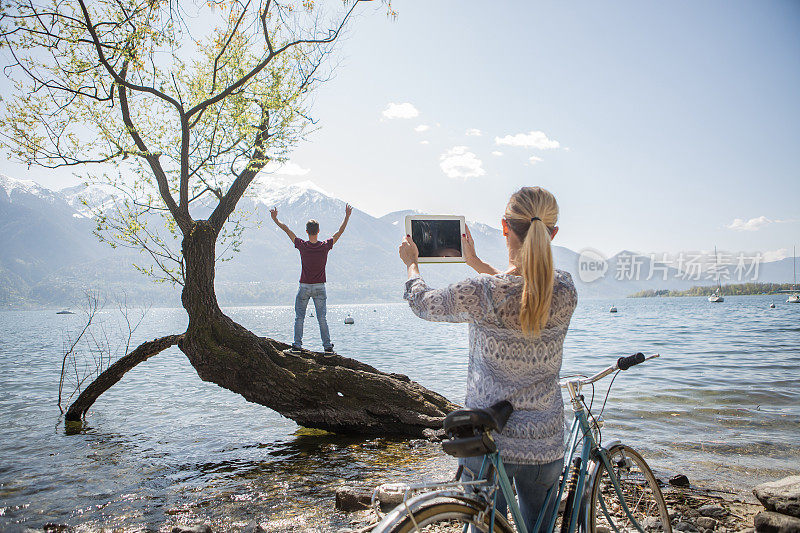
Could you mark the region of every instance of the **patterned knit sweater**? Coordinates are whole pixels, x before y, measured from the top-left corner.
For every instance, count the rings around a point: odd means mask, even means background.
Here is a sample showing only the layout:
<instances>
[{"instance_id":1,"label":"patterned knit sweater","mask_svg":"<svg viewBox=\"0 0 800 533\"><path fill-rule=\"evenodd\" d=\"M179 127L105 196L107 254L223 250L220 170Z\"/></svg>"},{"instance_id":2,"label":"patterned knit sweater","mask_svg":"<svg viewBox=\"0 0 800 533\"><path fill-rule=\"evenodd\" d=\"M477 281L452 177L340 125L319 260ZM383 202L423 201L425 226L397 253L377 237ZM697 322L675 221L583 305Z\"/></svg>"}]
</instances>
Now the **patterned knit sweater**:
<instances>
[{"instance_id":1,"label":"patterned knit sweater","mask_svg":"<svg viewBox=\"0 0 800 533\"><path fill-rule=\"evenodd\" d=\"M408 279L404 297L416 315L428 321L469 322L469 358L465 406L472 408L483 408L507 399L515 409L503 431L494 436L503 460L519 464L544 464L563 457L564 409L558 380L562 359L563 343L577 300L577 294L570 274L556 269L550 316L539 337L522 333L519 317L523 278L508 274L479 276L439 289L432 289L418 276Z\"/></svg>"}]
</instances>

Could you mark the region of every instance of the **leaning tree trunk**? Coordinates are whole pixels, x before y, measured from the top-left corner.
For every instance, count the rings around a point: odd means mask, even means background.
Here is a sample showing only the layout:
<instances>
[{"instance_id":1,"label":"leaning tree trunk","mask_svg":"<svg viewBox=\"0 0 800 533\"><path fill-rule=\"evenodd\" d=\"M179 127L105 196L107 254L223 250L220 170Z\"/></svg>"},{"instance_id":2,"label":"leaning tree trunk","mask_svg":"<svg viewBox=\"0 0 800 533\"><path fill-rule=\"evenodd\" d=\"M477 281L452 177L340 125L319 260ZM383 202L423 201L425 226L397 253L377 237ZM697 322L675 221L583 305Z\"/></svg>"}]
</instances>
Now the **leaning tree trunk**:
<instances>
[{"instance_id":1,"label":"leaning tree trunk","mask_svg":"<svg viewBox=\"0 0 800 533\"><path fill-rule=\"evenodd\" d=\"M259 337L226 316L219 308L214 289L216 231L207 221L197 221L183 239L182 249L187 271L181 300L189 316L189 324L186 332L178 343L202 380L215 383L241 395L249 401L266 406L304 426L340 432L421 436L427 428L440 428L444 414L458 407L444 397L425 388L403 375L385 373L358 361L337 355L304 352L300 355L291 355L284 352L288 345L271 339Z\"/></svg>"}]
</instances>

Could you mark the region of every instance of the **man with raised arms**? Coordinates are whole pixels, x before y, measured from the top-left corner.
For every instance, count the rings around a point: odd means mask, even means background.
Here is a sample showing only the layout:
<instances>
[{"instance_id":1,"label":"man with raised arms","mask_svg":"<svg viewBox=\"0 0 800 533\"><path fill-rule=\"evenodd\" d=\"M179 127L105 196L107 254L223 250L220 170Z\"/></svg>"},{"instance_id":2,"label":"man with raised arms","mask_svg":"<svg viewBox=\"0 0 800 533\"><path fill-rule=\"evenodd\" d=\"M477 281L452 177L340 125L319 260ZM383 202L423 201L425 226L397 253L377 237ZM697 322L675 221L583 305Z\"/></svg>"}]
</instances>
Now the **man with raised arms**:
<instances>
[{"instance_id":1,"label":"man with raised arms","mask_svg":"<svg viewBox=\"0 0 800 533\"><path fill-rule=\"evenodd\" d=\"M304 320L309 299L313 299L323 347L326 353L333 353L333 347L326 318L326 266L328 253L344 232L352 212L352 208L348 203L345 208L345 217L338 231L330 238L324 241L319 241L319 223L315 220L309 220L306 225L308 240L302 240L286 225L278 220L277 207L270 210L271 217L278 227L285 232L299 251L301 260L301 274L298 291L295 302L295 309L296 315L294 327L294 339L291 350L299 352L302 346Z\"/></svg>"}]
</instances>

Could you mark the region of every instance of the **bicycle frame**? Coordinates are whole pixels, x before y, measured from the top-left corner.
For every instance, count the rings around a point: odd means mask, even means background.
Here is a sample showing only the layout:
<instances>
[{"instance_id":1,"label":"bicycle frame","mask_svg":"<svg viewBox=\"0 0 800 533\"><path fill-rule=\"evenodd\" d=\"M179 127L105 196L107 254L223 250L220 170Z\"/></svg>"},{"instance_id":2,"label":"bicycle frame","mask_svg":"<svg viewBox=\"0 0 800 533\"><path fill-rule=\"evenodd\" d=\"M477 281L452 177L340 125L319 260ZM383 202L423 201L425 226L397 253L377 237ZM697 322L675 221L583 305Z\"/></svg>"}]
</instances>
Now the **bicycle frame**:
<instances>
[{"instance_id":1,"label":"bicycle frame","mask_svg":"<svg viewBox=\"0 0 800 533\"><path fill-rule=\"evenodd\" d=\"M497 483L504 495L508 506L519 533L528 533L512 488L499 453L496 452L485 457L478 476L479 480L486 476L487 460L495 467L497 474ZM557 493L551 488L548 492L546 498L533 529L538 532L544 520L548 520L547 532L552 532L558 515L557 506L550 517L544 516L554 496L560 501L567 484L571 461L566 459ZM582 428L590 429L584 415L576 414L570 433L567 449L570 453L564 455L568 458L574 456ZM581 466L576 494L581 494L586 472L585 464L590 452L591 446L584 437L584 444L581 454ZM570 523L569 532L575 531L575 526L580 505L576 505ZM492 525L489 533L493 530L494 516L492 516L489 523ZM495 510L496 495L493 499L492 514ZM585 423L581 424L581 415Z\"/></svg>"},{"instance_id":2,"label":"bicycle frame","mask_svg":"<svg viewBox=\"0 0 800 533\"><path fill-rule=\"evenodd\" d=\"M558 516L558 506L554 506L550 516L545 516L553 498L560 502L570 481L569 477L573 457L580 457L573 502L570 517L563 516L562 521L569 519L568 533L576 533L580 519L584 531L589 531L589 514L585 506L586 489L591 487L601 461L605 468L624 512L640 533L646 533L633 516L626 502L618 479L609 458L608 449L601 447L595 438L581 394L581 387L597 381L620 369L614 365L589 378L569 379L562 383L562 387L566 388L570 396L574 417L565 449L565 460L560 485L549 490L533 529L537 532L547 519L546 533L552 533ZM499 452L494 452L484 456L478 475L473 481L463 481L405 486L403 502L404 509L411 517L412 511L432 499L443 496L477 504L480 500L462 488L470 486L475 488L490 486L486 478L489 465L495 467L496 475L494 485L502 491L519 533L529 533L525 524ZM491 504L490 533L493 533L495 517L497 491L484 491ZM602 511L615 533L620 533L610 516L601 494L598 500ZM408 498L410 491L429 490L412 498ZM656 353L645 360L660 356ZM377 498L373 493L373 507ZM462 490L451 490L460 485ZM594 464L590 473L590 461Z\"/></svg>"},{"instance_id":3,"label":"bicycle frame","mask_svg":"<svg viewBox=\"0 0 800 533\"><path fill-rule=\"evenodd\" d=\"M603 462L625 512L641 533L645 533L634 519L624 500L618 480L612 468L606 449L597 445L585 410L581 404L580 409L576 410L565 452L566 460L559 485L548 492L534 527L532 531L538 531L546 519L547 523L546 533L552 532L558 517L558 507L554 506L551 516L545 516L550 503L554 497L559 503L569 483L570 468L573 456L581 458L571 517L562 517L562 521L569 519L569 533L578 531L578 523L582 520L583 531L589 531L589 515L583 505L585 492L591 486L592 476L597 470L590 472L589 462L598 460ZM417 485L405 485L400 488L405 492L402 505L408 515L427 501L442 496L468 501L476 499L468 492L464 492L464 488L471 487L478 489L489 485L487 474L490 465L495 468L496 476L495 484L503 492L518 533L529 533L524 521L512 487L498 451L484 456L479 472L473 481L457 481L446 483L429 483ZM487 491L487 496L491 502L490 533L493 531L497 491ZM601 497L599 505L608 519L608 511ZM409 499L410 493L419 490L428 491ZM613 525L613 521L609 520L616 533L619 533ZM373 507L377 500L373 494ZM454 490L460 486L462 490Z\"/></svg>"},{"instance_id":4,"label":"bicycle frame","mask_svg":"<svg viewBox=\"0 0 800 533\"><path fill-rule=\"evenodd\" d=\"M634 518L626 502L618 479L612 467L606 448L599 446L588 420L587 414L580 391L583 384L596 381L609 374L613 371L608 369L587 380L570 380L566 382L565 387L569 394L573 409L574 418L566 450L570 452L564 455L569 458L573 457L581 440L583 445L579 456L581 460L575 492L575 496L568 531L571 533L576 531L585 491L590 458L593 462L602 461L614 487L615 492L625 513L640 533L646 533ZM559 501L568 482L568 477L571 461L566 461L558 494ZM619 533L611 518L601 494L598 501L601 509L616 533ZM557 514L556 510L551 518L547 531L552 531ZM588 513L584 512L584 530L589 531ZM551 496L549 493L543 510L547 508ZM534 529L538 530L541 518L541 514Z\"/></svg>"},{"instance_id":5,"label":"bicycle frame","mask_svg":"<svg viewBox=\"0 0 800 533\"><path fill-rule=\"evenodd\" d=\"M626 504L618 481L608 457L607 450L599 446L596 442L584 408L578 403L566 448L567 454L558 491L549 490L532 531L538 531L546 519L547 521L547 532L552 532L558 516L558 508L553 506L553 513L548 517L545 513L554 496L559 503L569 482L571 458L579 456L581 460L575 492L575 496L568 529L570 533L577 531L579 520L583 520L584 531L589 531L588 516L585 508L581 517L583 496L587 486L586 482L589 477L589 460L601 460L604 464L625 512L641 533L645 533L634 519ZM488 464L493 465L497 473L497 484L504 495L508 506L519 533L529 533L523 519L503 463L497 451L485 456L477 479L482 479L487 475ZM496 494L492 498L492 516L489 522L493 530ZM601 497L600 504L604 513L608 518L608 511ZM580 454L576 456L577 448L582 444ZM609 521L615 529L613 521Z\"/></svg>"}]
</instances>

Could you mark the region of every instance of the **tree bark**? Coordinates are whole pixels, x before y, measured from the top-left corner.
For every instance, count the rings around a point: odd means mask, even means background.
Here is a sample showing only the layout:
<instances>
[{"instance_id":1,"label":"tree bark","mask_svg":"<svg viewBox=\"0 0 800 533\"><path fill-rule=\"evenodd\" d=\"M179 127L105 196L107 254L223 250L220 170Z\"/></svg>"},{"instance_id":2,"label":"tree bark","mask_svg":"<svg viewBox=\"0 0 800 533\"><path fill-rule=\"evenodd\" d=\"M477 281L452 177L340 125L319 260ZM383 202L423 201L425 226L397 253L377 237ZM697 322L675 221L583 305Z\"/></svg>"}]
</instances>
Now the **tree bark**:
<instances>
[{"instance_id":1,"label":"tree bark","mask_svg":"<svg viewBox=\"0 0 800 533\"><path fill-rule=\"evenodd\" d=\"M249 401L266 406L304 426L337 432L421 436L424 430L441 428L443 416L458 407L442 396L425 388L403 375L385 373L359 361L337 355L305 352L301 355L291 355L284 352L289 345L255 335L226 316L219 308L214 290L215 247L217 232L208 221L196 221L183 239L182 250L186 265L186 276L181 300L189 316L189 324L186 332L178 343L202 380L214 383L239 394Z\"/></svg>"},{"instance_id":2,"label":"tree bark","mask_svg":"<svg viewBox=\"0 0 800 533\"><path fill-rule=\"evenodd\" d=\"M129 353L119 359L97 377L79 396L70 406L65 416L67 421L78 421L86 412L101 394L122 379L123 375L140 363L168 348L178 343L182 335L169 335L143 343Z\"/></svg>"}]
</instances>

